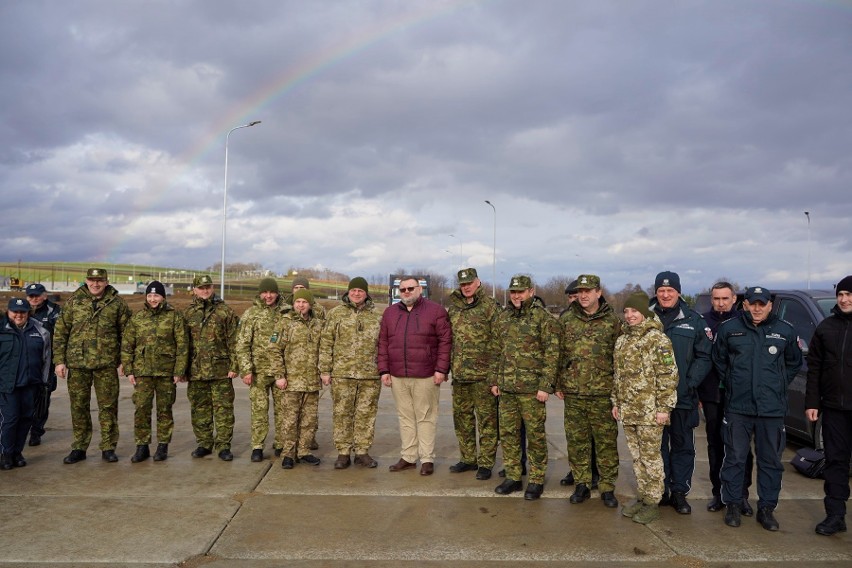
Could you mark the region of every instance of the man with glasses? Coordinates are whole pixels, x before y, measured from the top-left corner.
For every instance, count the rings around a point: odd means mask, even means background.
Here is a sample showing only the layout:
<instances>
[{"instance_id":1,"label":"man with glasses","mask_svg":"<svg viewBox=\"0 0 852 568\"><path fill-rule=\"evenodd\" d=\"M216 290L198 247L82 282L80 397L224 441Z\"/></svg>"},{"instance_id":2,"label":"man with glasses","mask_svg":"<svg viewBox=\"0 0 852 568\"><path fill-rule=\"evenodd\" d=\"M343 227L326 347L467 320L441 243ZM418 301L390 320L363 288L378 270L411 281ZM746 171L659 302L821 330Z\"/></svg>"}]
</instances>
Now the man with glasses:
<instances>
[{"instance_id":1,"label":"man with glasses","mask_svg":"<svg viewBox=\"0 0 852 568\"><path fill-rule=\"evenodd\" d=\"M91 392L93 386L97 398L101 437L100 446L103 460L112 463L119 461L115 451L119 436L118 417L118 405L121 340L124 329L131 316L131 311L116 289L109 284L107 271L101 268L88 268L85 283L79 287L66 302L56 325L53 340L55 371L58 378L67 379L73 432L72 450L64 459L64 464L73 464L86 459L86 451L92 439Z\"/></svg>"},{"instance_id":2,"label":"man with glasses","mask_svg":"<svg viewBox=\"0 0 852 568\"><path fill-rule=\"evenodd\" d=\"M40 283L31 283L26 288L27 298L32 309L30 317L39 322L53 336L56 322L60 314L60 306L48 299L45 287ZM57 380L54 368L51 362L49 378L44 395L44 413L40 416L35 416L30 432L29 446L37 446L41 444L41 440L45 432L45 427L48 416L51 393L57 389Z\"/></svg>"},{"instance_id":3,"label":"man with glasses","mask_svg":"<svg viewBox=\"0 0 852 568\"><path fill-rule=\"evenodd\" d=\"M421 460L420 474L426 476L434 472L435 445L440 387L449 374L452 345L452 331L446 310L441 305L421 297L422 291L418 277L408 275L401 279L399 287L401 301L385 310L381 322L378 347L378 367L383 384L392 389L399 417L402 448L400 460L388 468L392 473L415 468L417 460Z\"/></svg>"}]
</instances>

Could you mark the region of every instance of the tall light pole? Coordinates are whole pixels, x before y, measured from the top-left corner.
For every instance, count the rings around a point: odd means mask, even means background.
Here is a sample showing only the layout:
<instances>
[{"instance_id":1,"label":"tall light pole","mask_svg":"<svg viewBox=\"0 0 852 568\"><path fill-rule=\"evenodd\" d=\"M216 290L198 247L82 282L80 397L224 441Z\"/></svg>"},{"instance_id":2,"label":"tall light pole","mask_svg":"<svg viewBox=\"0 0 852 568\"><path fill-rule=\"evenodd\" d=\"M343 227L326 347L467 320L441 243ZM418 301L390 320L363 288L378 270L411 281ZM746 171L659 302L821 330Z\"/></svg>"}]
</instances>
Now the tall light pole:
<instances>
[{"instance_id":1,"label":"tall light pole","mask_svg":"<svg viewBox=\"0 0 852 568\"><path fill-rule=\"evenodd\" d=\"M460 269L464 268L463 263L464 265L463 254L463 243L460 237L455 236L454 234L450 234L449 236L453 238L455 238L459 240L459 269Z\"/></svg>"},{"instance_id":2,"label":"tall light pole","mask_svg":"<svg viewBox=\"0 0 852 568\"><path fill-rule=\"evenodd\" d=\"M492 271L492 298L496 300L496 233L497 223L496 208L489 200L485 200L485 203L489 205L493 210L493 248Z\"/></svg>"},{"instance_id":3,"label":"tall light pole","mask_svg":"<svg viewBox=\"0 0 852 568\"><path fill-rule=\"evenodd\" d=\"M227 205L228 173L228 147L230 134L235 130L254 126L262 122L258 120L239 126L233 128L226 134L225 155L224 185L222 224L222 239L221 256L220 279L220 297L224 300L225 278L226 239Z\"/></svg>"},{"instance_id":4,"label":"tall light pole","mask_svg":"<svg viewBox=\"0 0 852 568\"><path fill-rule=\"evenodd\" d=\"M811 286L811 243L810 220L809 211L805 211L804 213L807 218L807 230L808 228L807 237L807 289L810 290Z\"/></svg>"}]
</instances>

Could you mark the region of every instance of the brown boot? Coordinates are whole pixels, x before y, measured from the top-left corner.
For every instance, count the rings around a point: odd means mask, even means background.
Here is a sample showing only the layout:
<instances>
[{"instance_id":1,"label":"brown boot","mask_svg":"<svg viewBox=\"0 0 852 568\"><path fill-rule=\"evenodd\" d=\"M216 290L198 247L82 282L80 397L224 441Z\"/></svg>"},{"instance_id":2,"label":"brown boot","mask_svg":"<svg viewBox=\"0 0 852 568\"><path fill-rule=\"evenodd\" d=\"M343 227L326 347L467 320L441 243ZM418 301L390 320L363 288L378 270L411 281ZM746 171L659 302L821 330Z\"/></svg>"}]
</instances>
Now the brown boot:
<instances>
[{"instance_id":1,"label":"brown boot","mask_svg":"<svg viewBox=\"0 0 852 568\"><path fill-rule=\"evenodd\" d=\"M349 454L339 454L334 464L334 469L345 469L349 467L351 462Z\"/></svg>"},{"instance_id":2,"label":"brown boot","mask_svg":"<svg viewBox=\"0 0 852 568\"><path fill-rule=\"evenodd\" d=\"M356 455L354 460L357 465L368 468L376 468L378 464L370 455L365 453L366 454Z\"/></svg>"}]
</instances>

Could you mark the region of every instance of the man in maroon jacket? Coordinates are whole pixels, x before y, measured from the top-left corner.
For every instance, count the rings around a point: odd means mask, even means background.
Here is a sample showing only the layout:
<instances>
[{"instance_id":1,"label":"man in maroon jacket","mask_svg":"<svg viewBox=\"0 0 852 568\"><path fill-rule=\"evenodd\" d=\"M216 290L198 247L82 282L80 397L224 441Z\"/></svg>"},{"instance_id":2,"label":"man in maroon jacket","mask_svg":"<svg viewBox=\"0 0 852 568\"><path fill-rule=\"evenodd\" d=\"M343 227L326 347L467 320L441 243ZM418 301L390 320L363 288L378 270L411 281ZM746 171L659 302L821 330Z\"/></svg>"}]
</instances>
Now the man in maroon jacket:
<instances>
[{"instance_id":1,"label":"man in maroon jacket","mask_svg":"<svg viewBox=\"0 0 852 568\"><path fill-rule=\"evenodd\" d=\"M447 312L441 305L421 297L422 289L416 276L404 276L399 285L401 301L385 310L382 318L378 346L378 366L383 384L392 388L399 418L402 447L400 460L389 468L392 473L415 468L418 457L421 461L420 475L431 475L434 470L434 450L437 425L440 384L447 380L450 364L452 334Z\"/></svg>"}]
</instances>

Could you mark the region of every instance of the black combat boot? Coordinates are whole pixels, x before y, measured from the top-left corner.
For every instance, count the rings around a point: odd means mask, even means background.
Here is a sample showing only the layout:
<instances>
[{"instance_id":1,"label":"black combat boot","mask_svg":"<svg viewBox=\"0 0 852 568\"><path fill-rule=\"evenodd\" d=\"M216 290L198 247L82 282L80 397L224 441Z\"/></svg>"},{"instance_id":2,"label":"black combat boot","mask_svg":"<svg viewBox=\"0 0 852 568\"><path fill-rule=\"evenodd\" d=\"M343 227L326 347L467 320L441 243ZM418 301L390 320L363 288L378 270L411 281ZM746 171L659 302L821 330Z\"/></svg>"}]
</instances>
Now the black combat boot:
<instances>
[{"instance_id":1,"label":"black combat boot","mask_svg":"<svg viewBox=\"0 0 852 568\"><path fill-rule=\"evenodd\" d=\"M150 456L149 445L137 445L135 454L131 458L131 463L138 463L147 460Z\"/></svg>"},{"instance_id":2,"label":"black combat boot","mask_svg":"<svg viewBox=\"0 0 852 568\"><path fill-rule=\"evenodd\" d=\"M153 461L165 461L168 457L168 444L161 443L157 445L157 449L153 457Z\"/></svg>"}]
</instances>

